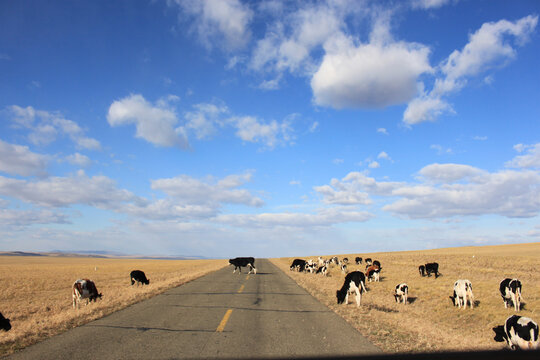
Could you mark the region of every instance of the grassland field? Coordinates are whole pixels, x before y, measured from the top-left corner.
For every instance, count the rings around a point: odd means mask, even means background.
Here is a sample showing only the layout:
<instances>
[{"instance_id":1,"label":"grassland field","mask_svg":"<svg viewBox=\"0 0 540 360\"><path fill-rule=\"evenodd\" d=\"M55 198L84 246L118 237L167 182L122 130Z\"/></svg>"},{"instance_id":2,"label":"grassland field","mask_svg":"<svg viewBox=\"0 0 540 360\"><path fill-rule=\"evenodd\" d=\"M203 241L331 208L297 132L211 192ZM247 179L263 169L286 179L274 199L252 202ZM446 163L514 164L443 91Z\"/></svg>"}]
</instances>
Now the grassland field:
<instances>
[{"instance_id":1,"label":"grassland field","mask_svg":"<svg viewBox=\"0 0 540 360\"><path fill-rule=\"evenodd\" d=\"M228 265L227 260L148 260L66 257L0 256L0 312L11 321L12 330L8 332L0 332L0 357L59 333L102 317L111 313L202 276ZM94 281L99 292L103 293L103 298L90 306L81 305L80 309L73 310L71 292L74 281L81 278L87 278ZM136 269L143 270L151 282L148 286L130 286L129 273Z\"/></svg>"},{"instance_id":2,"label":"grassland field","mask_svg":"<svg viewBox=\"0 0 540 360\"><path fill-rule=\"evenodd\" d=\"M336 292L343 284L345 276L337 266L331 266L328 278L320 275L290 271L289 267L294 258L271 259L275 264L320 301L346 320L385 352L425 352L483 350L502 349L506 344L494 342L492 328L503 324L508 317L516 313L513 308L505 309L499 290L499 282L507 277L520 279L523 285L522 293L524 300L523 309L517 314L529 317L540 323L540 243L511 245L452 248L435 250L380 253L338 254L339 258L347 257L351 260L348 271L365 270L365 264L354 265L355 256L372 258L381 262L381 282L367 282L368 292L363 295L360 308L356 308L355 295L349 297L349 305L337 305ZM476 306L472 309L461 310L453 306L450 296L453 292L453 283L459 279L469 279L472 283ZM417 266L428 262L438 262L442 277L420 277ZM396 285L405 281L409 287L409 305L396 304L393 294ZM317 260L317 255L297 258ZM335 255L326 255L322 258L329 258Z\"/></svg>"}]
</instances>

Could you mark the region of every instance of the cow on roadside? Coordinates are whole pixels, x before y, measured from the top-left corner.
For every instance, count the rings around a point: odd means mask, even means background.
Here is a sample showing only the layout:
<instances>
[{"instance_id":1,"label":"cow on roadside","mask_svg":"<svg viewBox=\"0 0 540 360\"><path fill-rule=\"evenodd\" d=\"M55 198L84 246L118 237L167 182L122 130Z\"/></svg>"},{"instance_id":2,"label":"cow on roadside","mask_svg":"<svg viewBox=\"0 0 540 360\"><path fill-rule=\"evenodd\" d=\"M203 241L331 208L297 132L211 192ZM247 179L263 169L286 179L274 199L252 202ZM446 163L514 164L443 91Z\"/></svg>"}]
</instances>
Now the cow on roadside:
<instances>
[{"instance_id":1,"label":"cow on roadside","mask_svg":"<svg viewBox=\"0 0 540 360\"><path fill-rule=\"evenodd\" d=\"M249 267L249 271L248 274L251 274L252 269L256 275L256 269L254 265L255 259L252 257L238 257L233 259L229 259L229 263L230 265L234 265L234 269L233 272L234 274L238 268L239 274L241 273L241 267Z\"/></svg>"},{"instance_id":2,"label":"cow on roadside","mask_svg":"<svg viewBox=\"0 0 540 360\"><path fill-rule=\"evenodd\" d=\"M395 288L394 296L397 303L402 302L403 304L407 304L408 294L408 285L405 283L400 283L402 284L398 284Z\"/></svg>"},{"instance_id":3,"label":"cow on roadside","mask_svg":"<svg viewBox=\"0 0 540 360\"><path fill-rule=\"evenodd\" d=\"M523 300L521 294L522 285L520 280L507 278L500 282L499 290L504 302L505 308L512 305L513 303L515 311L519 311L521 306L521 301Z\"/></svg>"},{"instance_id":4,"label":"cow on roadside","mask_svg":"<svg viewBox=\"0 0 540 360\"><path fill-rule=\"evenodd\" d=\"M361 302L362 292L366 292L365 283L365 276L362 272L358 271L354 271L346 275L343 285L341 289L336 291L337 303L341 305L344 301L348 305L348 299L349 293L356 292L356 303L358 308Z\"/></svg>"},{"instance_id":5,"label":"cow on roadside","mask_svg":"<svg viewBox=\"0 0 540 360\"><path fill-rule=\"evenodd\" d=\"M294 270L296 271L303 272L306 266L306 261L303 259L294 259L290 267L291 272L292 271Z\"/></svg>"},{"instance_id":6,"label":"cow on roadside","mask_svg":"<svg viewBox=\"0 0 540 360\"><path fill-rule=\"evenodd\" d=\"M144 272L140 270L132 270L130 274L131 285L135 285L134 284L136 281L138 287L140 285L138 284L145 285L143 284L149 285L150 281L150 280L146 278L146 276Z\"/></svg>"},{"instance_id":7,"label":"cow on roadside","mask_svg":"<svg viewBox=\"0 0 540 360\"><path fill-rule=\"evenodd\" d=\"M73 308L78 308L82 300L86 298L86 306L88 303L93 301L96 302L97 300L102 298L102 294L98 292L94 282L88 279L79 279L74 282L72 290Z\"/></svg>"},{"instance_id":8,"label":"cow on roadside","mask_svg":"<svg viewBox=\"0 0 540 360\"><path fill-rule=\"evenodd\" d=\"M12 328L11 327L10 319L5 318L2 314L1 312L0 315L0 330L8 331Z\"/></svg>"},{"instance_id":9,"label":"cow on roadside","mask_svg":"<svg viewBox=\"0 0 540 360\"><path fill-rule=\"evenodd\" d=\"M519 349L524 350L534 350L540 348L539 335L539 325L530 318L516 315L512 315L505 321L504 325L502 325L492 328L495 333L494 340L498 342L506 342L508 346L511 350L515 350Z\"/></svg>"}]
</instances>

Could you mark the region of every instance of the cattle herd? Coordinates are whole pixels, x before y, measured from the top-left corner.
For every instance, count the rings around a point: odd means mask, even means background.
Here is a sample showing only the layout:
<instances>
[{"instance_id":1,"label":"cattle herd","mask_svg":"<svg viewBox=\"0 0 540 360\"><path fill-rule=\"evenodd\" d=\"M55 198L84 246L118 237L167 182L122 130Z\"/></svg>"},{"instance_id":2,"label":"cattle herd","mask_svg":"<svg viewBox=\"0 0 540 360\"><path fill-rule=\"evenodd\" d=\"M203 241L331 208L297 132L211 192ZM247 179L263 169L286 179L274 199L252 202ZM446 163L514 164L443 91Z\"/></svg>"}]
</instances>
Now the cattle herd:
<instances>
[{"instance_id":1,"label":"cattle herd","mask_svg":"<svg viewBox=\"0 0 540 360\"><path fill-rule=\"evenodd\" d=\"M102 293L99 293L94 282L89 279L78 279L73 283L72 290L72 294L73 308L78 309L80 304L83 300L86 300L85 306L86 305L93 301L95 302L103 297ZM136 282L138 287L140 283L148 285L150 281L146 276L144 272L140 270L133 270L130 274L131 286ZM10 320L6 318L0 312L0 330L9 331L11 328Z\"/></svg>"},{"instance_id":2,"label":"cattle herd","mask_svg":"<svg viewBox=\"0 0 540 360\"><path fill-rule=\"evenodd\" d=\"M303 272L328 276L328 270L330 266L338 267L345 275L343 286L336 292L337 304L348 304L349 294L356 294L356 307L360 307L362 295L366 290L366 281L380 282L381 262L369 258L365 259L365 271L357 271L347 272L348 258L339 259L337 256L327 259L320 257L316 260L294 259L289 267L291 271ZM511 350L521 349L540 349L539 328L538 324L528 317L513 315L506 320L505 324L493 328L495 335L494 340L498 342L505 342ZM517 279L506 278L500 282L499 291L504 303L505 308L513 306L515 311L521 311L522 294L521 296L522 282ZM453 292L450 298L454 306L465 310L468 304L472 310L475 302L471 280L459 279L454 283ZM409 286L404 282L395 286L393 295L397 303L408 304ZM421 277L434 275L436 279L442 275L439 271L439 263L431 262L419 266L418 270ZM361 257L355 257L355 263L360 266L363 260Z\"/></svg>"},{"instance_id":3,"label":"cattle herd","mask_svg":"<svg viewBox=\"0 0 540 360\"><path fill-rule=\"evenodd\" d=\"M347 272L348 257L340 260L337 256L326 260L319 256L317 261L300 259L294 259L289 270L328 276L328 270L330 266L338 266L345 275L343 286L336 292L337 304L348 303L349 293L355 293L357 308L361 303L362 293L367 292L365 285L366 281L380 282L381 262L369 258L365 259L365 272L359 271ZM510 349L538 349L540 345L538 324L528 317L513 315L506 320L504 324L493 328L495 335L494 340L500 342L506 342ZM86 279L77 279L72 286L72 293L73 307L78 308L83 299L87 304L102 298L93 281ZM519 311L521 307L522 297L521 293L522 285L520 280L507 278L500 282L499 289L505 308L513 306L515 311ZM465 310L468 303L472 310L474 306L474 298L471 281L464 279L459 279L454 283L453 294L450 298L454 305ZM234 266L233 274L237 270L241 273L241 267L249 267L249 273L257 271L254 265L255 259L251 257L238 257L229 260L229 264ZM408 300L409 286L405 283L401 283L396 286L393 294L397 303L407 304ZM433 262L418 266L419 273L421 277L434 275L436 279L440 276L438 263ZM142 270L133 270L130 274L131 285L148 285L150 281ZM0 312L0 330L7 331L11 329L10 319L5 318ZM363 260L361 257L355 257L355 263L360 266Z\"/></svg>"}]
</instances>

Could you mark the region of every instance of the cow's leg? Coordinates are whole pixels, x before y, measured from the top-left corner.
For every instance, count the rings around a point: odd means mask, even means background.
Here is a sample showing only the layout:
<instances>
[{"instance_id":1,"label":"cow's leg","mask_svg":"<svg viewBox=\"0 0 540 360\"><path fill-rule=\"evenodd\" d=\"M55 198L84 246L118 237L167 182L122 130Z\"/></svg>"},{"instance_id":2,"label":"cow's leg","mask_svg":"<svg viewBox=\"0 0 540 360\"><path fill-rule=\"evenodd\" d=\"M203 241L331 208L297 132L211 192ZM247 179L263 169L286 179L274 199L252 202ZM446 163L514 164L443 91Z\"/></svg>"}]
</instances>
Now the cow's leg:
<instances>
[{"instance_id":1,"label":"cow's leg","mask_svg":"<svg viewBox=\"0 0 540 360\"><path fill-rule=\"evenodd\" d=\"M251 274L252 269L252 265L248 263L248 267L249 269L248 274Z\"/></svg>"},{"instance_id":2,"label":"cow's leg","mask_svg":"<svg viewBox=\"0 0 540 360\"><path fill-rule=\"evenodd\" d=\"M349 290L348 292L348 289L346 295L345 300L345 304L348 305Z\"/></svg>"},{"instance_id":3,"label":"cow's leg","mask_svg":"<svg viewBox=\"0 0 540 360\"><path fill-rule=\"evenodd\" d=\"M356 295L356 299L357 307L361 306L360 305L361 299L361 294L359 289L357 287L355 290Z\"/></svg>"}]
</instances>

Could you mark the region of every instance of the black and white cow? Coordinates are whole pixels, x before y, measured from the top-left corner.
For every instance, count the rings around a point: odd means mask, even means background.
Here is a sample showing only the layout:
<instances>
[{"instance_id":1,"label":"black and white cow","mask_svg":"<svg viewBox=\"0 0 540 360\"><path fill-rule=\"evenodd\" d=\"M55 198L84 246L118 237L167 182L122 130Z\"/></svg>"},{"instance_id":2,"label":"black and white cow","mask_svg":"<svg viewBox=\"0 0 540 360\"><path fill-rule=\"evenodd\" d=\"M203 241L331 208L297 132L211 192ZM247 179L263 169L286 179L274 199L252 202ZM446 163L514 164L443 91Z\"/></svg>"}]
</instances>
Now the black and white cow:
<instances>
[{"instance_id":1,"label":"black and white cow","mask_svg":"<svg viewBox=\"0 0 540 360\"><path fill-rule=\"evenodd\" d=\"M139 284L144 285L144 284L149 285L150 281L150 280L146 278L146 276L144 272L140 270L132 270L130 274L131 285L134 285L135 282L137 282L137 286L139 286Z\"/></svg>"},{"instance_id":2,"label":"black and white cow","mask_svg":"<svg viewBox=\"0 0 540 360\"><path fill-rule=\"evenodd\" d=\"M341 266L341 270L343 274L347 274L348 270L347 271L347 266L344 262Z\"/></svg>"},{"instance_id":3,"label":"black and white cow","mask_svg":"<svg viewBox=\"0 0 540 360\"><path fill-rule=\"evenodd\" d=\"M360 257L356 257L355 259L355 263L358 265L362 263L362 258Z\"/></svg>"},{"instance_id":4,"label":"black and white cow","mask_svg":"<svg viewBox=\"0 0 540 360\"><path fill-rule=\"evenodd\" d=\"M463 305L463 309L465 309L467 305L467 301L469 301L472 310L474 303L474 296L472 292L472 283L468 280L460 280L455 281L454 285L453 296L449 297L452 299L455 307L457 305L460 309Z\"/></svg>"},{"instance_id":5,"label":"black and white cow","mask_svg":"<svg viewBox=\"0 0 540 360\"><path fill-rule=\"evenodd\" d=\"M372 265L372 259L370 258L366 258L365 261L366 265L368 266Z\"/></svg>"},{"instance_id":6,"label":"black and white cow","mask_svg":"<svg viewBox=\"0 0 540 360\"><path fill-rule=\"evenodd\" d=\"M516 315L512 315L506 320L504 325L498 326L492 329L495 333L494 340L498 342L506 342L509 348L513 350L519 349L524 350L534 350L540 348L539 335L539 328L538 324L529 318Z\"/></svg>"},{"instance_id":7,"label":"black and white cow","mask_svg":"<svg viewBox=\"0 0 540 360\"><path fill-rule=\"evenodd\" d=\"M435 278L437 278L440 274L438 270L439 268L439 264L435 262L431 263L426 263L425 266L426 275L430 277L432 273L435 274Z\"/></svg>"},{"instance_id":8,"label":"black and white cow","mask_svg":"<svg viewBox=\"0 0 540 360\"><path fill-rule=\"evenodd\" d=\"M374 260L373 263L373 265L378 267L380 271L382 269L381 264L378 260Z\"/></svg>"},{"instance_id":9,"label":"black and white cow","mask_svg":"<svg viewBox=\"0 0 540 360\"><path fill-rule=\"evenodd\" d=\"M426 270L425 265L420 265L418 269L419 269L419 273L423 278L426 274Z\"/></svg>"},{"instance_id":10,"label":"black and white cow","mask_svg":"<svg viewBox=\"0 0 540 360\"><path fill-rule=\"evenodd\" d=\"M11 329L11 325L10 320L6 318L0 312L0 330L8 331Z\"/></svg>"},{"instance_id":11,"label":"black and white cow","mask_svg":"<svg viewBox=\"0 0 540 360\"><path fill-rule=\"evenodd\" d=\"M408 285L405 283L401 283L396 286L394 296L397 303L402 302L403 304L407 304L408 294Z\"/></svg>"},{"instance_id":12,"label":"black and white cow","mask_svg":"<svg viewBox=\"0 0 540 360\"><path fill-rule=\"evenodd\" d=\"M324 266L321 266L317 269L316 274L322 274L323 276L327 276L328 274L328 267L326 265L322 265Z\"/></svg>"},{"instance_id":13,"label":"black and white cow","mask_svg":"<svg viewBox=\"0 0 540 360\"><path fill-rule=\"evenodd\" d=\"M520 280L515 279L506 278L500 282L499 290L504 302L505 308L512 305L513 303L515 311L519 311L522 299L521 293L522 285Z\"/></svg>"},{"instance_id":14,"label":"black and white cow","mask_svg":"<svg viewBox=\"0 0 540 360\"><path fill-rule=\"evenodd\" d=\"M86 298L86 306L88 303L93 301L96 302L98 298L100 299L102 298L102 294L98 292L94 282L88 279L79 279L74 282L72 291L73 305L74 308L78 308L82 300Z\"/></svg>"},{"instance_id":15,"label":"black and white cow","mask_svg":"<svg viewBox=\"0 0 540 360\"><path fill-rule=\"evenodd\" d=\"M252 257L237 257L233 259L229 259L229 263L230 265L234 265L235 269L234 267L233 273L235 273L238 268L239 271L239 275L241 272L241 267L249 267L249 271L248 274L251 274L252 269L256 275L256 269L254 265L255 259Z\"/></svg>"},{"instance_id":16,"label":"black and white cow","mask_svg":"<svg viewBox=\"0 0 540 360\"><path fill-rule=\"evenodd\" d=\"M305 268L306 264L306 261L303 259L294 259L290 267L291 272L293 270L295 270L301 272L303 272Z\"/></svg>"},{"instance_id":17,"label":"black and white cow","mask_svg":"<svg viewBox=\"0 0 540 360\"><path fill-rule=\"evenodd\" d=\"M349 260L347 257L345 257L342 259L342 263L344 264L347 264Z\"/></svg>"},{"instance_id":18,"label":"black and white cow","mask_svg":"<svg viewBox=\"0 0 540 360\"><path fill-rule=\"evenodd\" d=\"M367 278L369 282L373 281L375 282L379 282L380 274L380 269L379 267L375 265L370 265L366 270L365 275Z\"/></svg>"},{"instance_id":19,"label":"black and white cow","mask_svg":"<svg viewBox=\"0 0 540 360\"><path fill-rule=\"evenodd\" d=\"M346 275L343 285L341 289L336 291L337 303L341 305L344 301L348 305L348 299L349 293L356 292L356 299L357 307L359 307L361 302L362 292L367 291L365 287L365 276L362 272L358 271L354 271Z\"/></svg>"}]
</instances>

